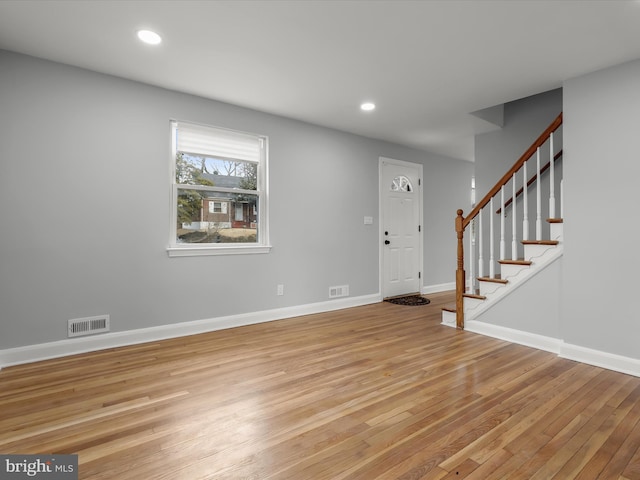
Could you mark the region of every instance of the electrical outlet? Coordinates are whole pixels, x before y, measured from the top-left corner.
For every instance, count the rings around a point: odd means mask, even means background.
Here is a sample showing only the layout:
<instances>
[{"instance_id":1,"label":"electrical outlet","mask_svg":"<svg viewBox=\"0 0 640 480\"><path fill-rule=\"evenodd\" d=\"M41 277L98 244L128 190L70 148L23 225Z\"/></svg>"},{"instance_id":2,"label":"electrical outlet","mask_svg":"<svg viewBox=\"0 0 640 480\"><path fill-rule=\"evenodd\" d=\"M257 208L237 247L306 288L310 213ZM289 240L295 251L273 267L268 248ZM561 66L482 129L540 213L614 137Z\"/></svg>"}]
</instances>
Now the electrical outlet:
<instances>
[{"instance_id":1,"label":"electrical outlet","mask_svg":"<svg viewBox=\"0 0 640 480\"><path fill-rule=\"evenodd\" d=\"M277 287L277 295L280 296L284 295L284 285L282 284L278 284Z\"/></svg>"}]
</instances>

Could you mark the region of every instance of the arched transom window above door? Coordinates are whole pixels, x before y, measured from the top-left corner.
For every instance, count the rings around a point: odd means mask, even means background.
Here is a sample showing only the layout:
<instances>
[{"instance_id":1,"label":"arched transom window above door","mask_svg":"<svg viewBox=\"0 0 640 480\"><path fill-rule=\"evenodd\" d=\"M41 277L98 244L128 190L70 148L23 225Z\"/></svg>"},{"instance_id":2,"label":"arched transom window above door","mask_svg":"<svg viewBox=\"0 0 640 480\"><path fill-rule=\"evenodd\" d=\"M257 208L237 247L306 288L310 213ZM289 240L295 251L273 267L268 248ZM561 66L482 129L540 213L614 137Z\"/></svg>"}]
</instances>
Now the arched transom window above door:
<instances>
[{"instance_id":1,"label":"arched transom window above door","mask_svg":"<svg viewBox=\"0 0 640 480\"><path fill-rule=\"evenodd\" d=\"M411 182L405 175L401 175L395 177L392 182L391 187L391 191L395 191L413 193L413 188Z\"/></svg>"}]
</instances>

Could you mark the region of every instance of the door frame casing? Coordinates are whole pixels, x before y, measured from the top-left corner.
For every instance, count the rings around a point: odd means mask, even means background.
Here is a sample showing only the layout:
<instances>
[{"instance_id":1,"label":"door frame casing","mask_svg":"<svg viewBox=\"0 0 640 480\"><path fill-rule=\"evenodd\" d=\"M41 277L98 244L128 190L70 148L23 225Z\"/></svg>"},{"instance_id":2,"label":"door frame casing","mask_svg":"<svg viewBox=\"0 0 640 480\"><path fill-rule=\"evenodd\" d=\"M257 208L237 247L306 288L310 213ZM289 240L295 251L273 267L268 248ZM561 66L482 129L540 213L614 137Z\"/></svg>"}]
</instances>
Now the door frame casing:
<instances>
[{"instance_id":1,"label":"door frame casing","mask_svg":"<svg viewBox=\"0 0 640 480\"><path fill-rule=\"evenodd\" d=\"M418 286L420 295L422 294L424 278L423 251L424 246L423 243L425 227L424 223L423 206L423 165L419 163L409 162L381 156L380 155L378 167L378 180L379 186L378 190L379 206L379 232L378 236L379 252L379 292L381 299L385 298L384 285L384 226L385 220L384 215L385 209L383 204L384 200L383 188L388 188L388 185L382 185L383 175L383 165L388 164L411 168L417 168L420 181L417 191L418 197L418 218L421 229L418 238L418 257L420 276Z\"/></svg>"}]
</instances>

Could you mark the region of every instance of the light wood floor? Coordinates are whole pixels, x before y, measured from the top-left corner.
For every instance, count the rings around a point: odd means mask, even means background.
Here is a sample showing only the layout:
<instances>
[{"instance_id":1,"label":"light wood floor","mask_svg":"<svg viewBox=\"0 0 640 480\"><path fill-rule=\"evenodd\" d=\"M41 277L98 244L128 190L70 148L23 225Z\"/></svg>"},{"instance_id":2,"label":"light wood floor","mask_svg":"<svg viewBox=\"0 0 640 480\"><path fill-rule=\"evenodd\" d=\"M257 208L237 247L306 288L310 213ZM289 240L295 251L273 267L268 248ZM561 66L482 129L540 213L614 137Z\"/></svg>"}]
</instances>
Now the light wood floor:
<instances>
[{"instance_id":1,"label":"light wood floor","mask_svg":"<svg viewBox=\"0 0 640 480\"><path fill-rule=\"evenodd\" d=\"M415 307L379 304L8 368L0 372L0 453L79 453L80 478L128 480L261 479L329 480L350 479L640 479L640 379L559 358L555 355L439 325L441 305L452 302L452 294L435 294L431 306Z\"/></svg>"}]
</instances>

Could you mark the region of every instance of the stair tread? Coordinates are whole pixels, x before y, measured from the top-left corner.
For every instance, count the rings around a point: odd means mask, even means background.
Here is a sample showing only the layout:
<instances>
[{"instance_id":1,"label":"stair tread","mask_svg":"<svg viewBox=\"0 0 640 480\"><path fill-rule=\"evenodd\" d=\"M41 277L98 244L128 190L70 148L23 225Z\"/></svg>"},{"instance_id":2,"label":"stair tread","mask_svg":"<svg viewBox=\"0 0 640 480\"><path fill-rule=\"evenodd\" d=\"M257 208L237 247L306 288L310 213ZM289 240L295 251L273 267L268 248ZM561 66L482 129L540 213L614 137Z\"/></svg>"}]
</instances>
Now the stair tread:
<instances>
[{"instance_id":1,"label":"stair tread","mask_svg":"<svg viewBox=\"0 0 640 480\"><path fill-rule=\"evenodd\" d=\"M498 263L508 265L523 265L527 266L532 264L532 262L527 260L519 259L517 260L499 260Z\"/></svg>"},{"instance_id":2,"label":"stair tread","mask_svg":"<svg viewBox=\"0 0 640 480\"><path fill-rule=\"evenodd\" d=\"M442 307L442 310L445 311L453 313L457 312L456 311L455 303L451 305L446 305Z\"/></svg>"},{"instance_id":3,"label":"stair tread","mask_svg":"<svg viewBox=\"0 0 640 480\"><path fill-rule=\"evenodd\" d=\"M558 245L560 241L554 240L523 240L520 242L524 245Z\"/></svg>"},{"instance_id":4,"label":"stair tread","mask_svg":"<svg viewBox=\"0 0 640 480\"><path fill-rule=\"evenodd\" d=\"M486 298L485 296L476 294L465 294L467 293L463 294L463 297L470 298L478 299L481 300L485 300Z\"/></svg>"},{"instance_id":5,"label":"stair tread","mask_svg":"<svg viewBox=\"0 0 640 480\"><path fill-rule=\"evenodd\" d=\"M549 223L563 223L563 218L547 218L546 222L547 221Z\"/></svg>"},{"instance_id":6,"label":"stair tread","mask_svg":"<svg viewBox=\"0 0 640 480\"><path fill-rule=\"evenodd\" d=\"M482 281L494 283L499 283L504 284L508 283L508 280L500 278L481 277L477 277L478 281Z\"/></svg>"}]
</instances>

